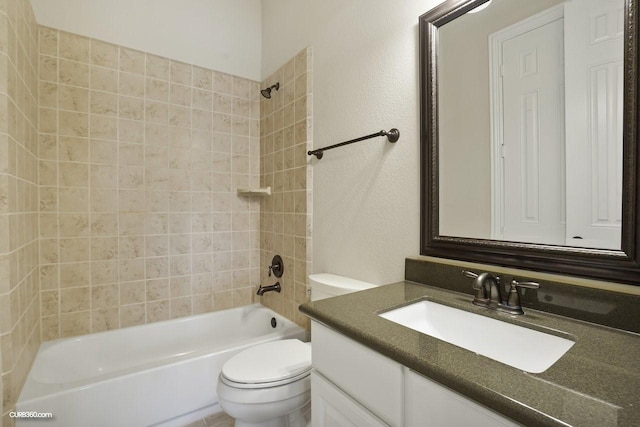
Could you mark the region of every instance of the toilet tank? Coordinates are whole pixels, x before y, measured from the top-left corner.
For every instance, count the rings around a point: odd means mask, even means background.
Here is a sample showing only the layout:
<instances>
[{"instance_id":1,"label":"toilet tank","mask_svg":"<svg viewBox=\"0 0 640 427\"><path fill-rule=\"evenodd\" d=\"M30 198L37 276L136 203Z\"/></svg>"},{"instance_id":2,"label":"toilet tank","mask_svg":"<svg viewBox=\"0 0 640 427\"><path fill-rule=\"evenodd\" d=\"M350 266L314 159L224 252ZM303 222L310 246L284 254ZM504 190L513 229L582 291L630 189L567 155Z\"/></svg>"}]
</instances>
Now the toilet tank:
<instances>
[{"instance_id":1,"label":"toilet tank","mask_svg":"<svg viewBox=\"0 0 640 427\"><path fill-rule=\"evenodd\" d=\"M314 301L336 296L342 295L358 291L375 287L376 285L346 277L325 273L309 275L309 282L311 290L311 300Z\"/></svg>"}]
</instances>

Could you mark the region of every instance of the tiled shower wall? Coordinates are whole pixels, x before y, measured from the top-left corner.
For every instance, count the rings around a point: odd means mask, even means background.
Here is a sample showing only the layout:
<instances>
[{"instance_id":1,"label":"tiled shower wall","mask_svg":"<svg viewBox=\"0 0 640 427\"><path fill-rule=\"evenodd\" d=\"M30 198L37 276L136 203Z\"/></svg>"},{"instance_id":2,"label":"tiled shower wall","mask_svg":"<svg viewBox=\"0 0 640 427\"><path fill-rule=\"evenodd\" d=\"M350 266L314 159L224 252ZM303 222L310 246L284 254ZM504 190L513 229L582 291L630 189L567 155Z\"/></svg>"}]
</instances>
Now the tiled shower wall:
<instances>
[{"instance_id":1,"label":"tiled shower wall","mask_svg":"<svg viewBox=\"0 0 640 427\"><path fill-rule=\"evenodd\" d=\"M2 424L8 427L14 425L8 414L14 407L40 342L39 314L37 198L37 25L28 0L0 0L0 334L2 385Z\"/></svg>"},{"instance_id":2,"label":"tiled shower wall","mask_svg":"<svg viewBox=\"0 0 640 427\"><path fill-rule=\"evenodd\" d=\"M260 180L262 186L272 186L272 196L263 198L261 208L261 283L268 286L279 280L282 286L282 294L268 293L261 297L263 303L283 315L308 329L308 318L298 311L298 306L309 299L307 292L307 274L311 271L312 169L306 152L312 148L312 58L311 47L299 53L271 76L263 82L262 88L280 82L280 90L272 92L272 99L261 99L261 170ZM266 268L276 253L282 256L285 268L283 278L268 277Z\"/></svg>"},{"instance_id":3,"label":"tiled shower wall","mask_svg":"<svg viewBox=\"0 0 640 427\"><path fill-rule=\"evenodd\" d=\"M42 340L46 340L118 328L249 304L259 280L259 200L237 196L236 189L260 184L259 87L256 82L41 26L39 44L39 201Z\"/></svg>"}]
</instances>

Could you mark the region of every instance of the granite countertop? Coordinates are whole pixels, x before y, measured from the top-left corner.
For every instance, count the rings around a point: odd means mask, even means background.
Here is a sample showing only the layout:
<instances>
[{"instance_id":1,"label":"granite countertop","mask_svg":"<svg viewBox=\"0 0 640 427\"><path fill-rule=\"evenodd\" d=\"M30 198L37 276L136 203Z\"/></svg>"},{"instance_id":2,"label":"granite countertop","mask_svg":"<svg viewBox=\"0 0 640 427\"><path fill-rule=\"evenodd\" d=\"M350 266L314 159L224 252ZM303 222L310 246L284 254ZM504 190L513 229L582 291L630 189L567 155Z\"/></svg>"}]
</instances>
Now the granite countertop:
<instances>
[{"instance_id":1,"label":"granite countertop","mask_svg":"<svg viewBox=\"0 0 640 427\"><path fill-rule=\"evenodd\" d=\"M301 306L299 310L314 319L396 361L524 425L563 426L640 426L640 335L526 308L524 316L513 316L471 305L472 296L412 282L404 281L338 297L308 303ZM378 313L425 299L572 339L576 343L561 359L543 373L535 374L525 372L381 318Z\"/></svg>"}]
</instances>

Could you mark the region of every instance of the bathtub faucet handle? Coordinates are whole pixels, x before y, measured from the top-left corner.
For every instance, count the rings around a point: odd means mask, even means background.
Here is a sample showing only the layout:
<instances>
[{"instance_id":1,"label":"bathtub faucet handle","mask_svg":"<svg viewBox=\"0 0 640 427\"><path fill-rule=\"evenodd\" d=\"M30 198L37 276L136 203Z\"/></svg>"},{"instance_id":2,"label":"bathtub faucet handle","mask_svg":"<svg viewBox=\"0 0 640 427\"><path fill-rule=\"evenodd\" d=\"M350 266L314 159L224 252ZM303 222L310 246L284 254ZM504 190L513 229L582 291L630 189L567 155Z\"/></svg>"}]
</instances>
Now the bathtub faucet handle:
<instances>
[{"instance_id":1,"label":"bathtub faucet handle","mask_svg":"<svg viewBox=\"0 0 640 427\"><path fill-rule=\"evenodd\" d=\"M284 268L284 265L282 259L279 255L275 255L272 260L272 264L268 266L268 276L271 277L272 273L278 278L282 277Z\"/></svg>"}]
</instances>

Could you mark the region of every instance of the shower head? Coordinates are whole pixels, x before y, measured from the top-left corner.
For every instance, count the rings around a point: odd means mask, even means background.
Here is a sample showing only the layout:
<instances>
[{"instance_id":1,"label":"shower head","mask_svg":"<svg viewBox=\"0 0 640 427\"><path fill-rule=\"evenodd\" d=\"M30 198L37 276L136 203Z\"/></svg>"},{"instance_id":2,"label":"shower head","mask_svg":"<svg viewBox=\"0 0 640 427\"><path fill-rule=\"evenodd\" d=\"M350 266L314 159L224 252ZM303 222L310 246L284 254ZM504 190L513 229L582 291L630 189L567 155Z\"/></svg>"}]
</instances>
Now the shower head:
<instances>
[{"instance_id":1,"label":"shower head","mask_svg":"<svg viewBox=\"0 0 640 427\"><path fill-rule=\"evenodd\" d=\"M274 88L276 91L279 90L279 82L277 82L277 83L261 91L262 96L263 96L268 99L272 98L271 97L271 92Z\"/></svg>"}]
</instances>

